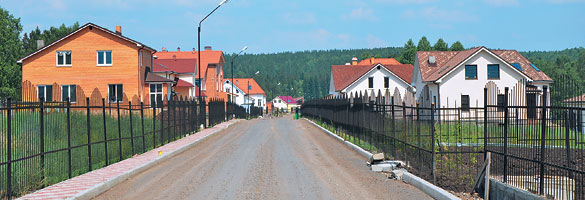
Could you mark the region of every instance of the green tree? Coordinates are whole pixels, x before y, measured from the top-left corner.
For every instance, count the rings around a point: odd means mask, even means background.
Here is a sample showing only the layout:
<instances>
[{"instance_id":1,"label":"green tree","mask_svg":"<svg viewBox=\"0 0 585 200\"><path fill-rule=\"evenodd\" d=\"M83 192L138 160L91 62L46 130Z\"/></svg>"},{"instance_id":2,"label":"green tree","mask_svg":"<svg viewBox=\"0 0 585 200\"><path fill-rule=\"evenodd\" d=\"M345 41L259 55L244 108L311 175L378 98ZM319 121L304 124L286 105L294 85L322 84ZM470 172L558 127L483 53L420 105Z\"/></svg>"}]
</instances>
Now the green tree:
<instances>
[{"instance_id":1,"label":"green tree","mask_svg":"<svg viewBox=\"0 0 585 200\"><path fill-rule=\"evenodd\" d=\"M16 98L20 96L19 87L20 89L20 67L16 64L17 60L21 58L23 54L22 45L20 38L20 34L22 31L22 26L20 23L20 18L16 18L7 11L0 7L0 81L0 98L12 97Z\"/></svg>"},{"instance_id":2,"label":"green tree","mask_svg":"<svg viewBox=\"0 0 585 200\"><path fill-rule=\"evenodd\" d=\"M405 43L404 48L401 55L399 59L400 61L401 62L405 64L412 64L414 63L415 55L416 57L417 48L411 38L410 40L409 38L408 42Z\"/></svg>"},{"instance_id":3,"label":"green tree","mask_svg":"<svg viewBox=\"0 0 585 200\"><path fill-rule=\"evenodd\" d=\"M433 49L437 51L448 51L449 49L448 44L441 38L439 38L437 42L434 44Z\"/></svg>"},{"instance_id":4,"label":"green tree","mask_svg":"<svg viewBox=\"0 0 585 200\"><path fill-rule=\"evenodd\" d=\"M457 41L451 45L450 50L453 51L460 51L464 50L464 48L461 42Z\"/></svg>"},{"instance_id":5,"label":"green tree","mask_svg":"<svg viewBox=\"0 0 585 200\"><path fill-rule=\"evenodd\" d=\"M430 43L424 35L419 41L417 46L417 50L420 51L431 51L432 49Z\"/></svg>"},{"instance_id":6,"label":"green tree","mask_svg":"<svg viewBox=\"0 0 585 200\"><path fill-rule=\"evenodd\" d=\"M585 80L585 50L582 50L580 54L577 63L577 71L579 75L580 75L582 80Z\"/></svg>"}]
</instances>

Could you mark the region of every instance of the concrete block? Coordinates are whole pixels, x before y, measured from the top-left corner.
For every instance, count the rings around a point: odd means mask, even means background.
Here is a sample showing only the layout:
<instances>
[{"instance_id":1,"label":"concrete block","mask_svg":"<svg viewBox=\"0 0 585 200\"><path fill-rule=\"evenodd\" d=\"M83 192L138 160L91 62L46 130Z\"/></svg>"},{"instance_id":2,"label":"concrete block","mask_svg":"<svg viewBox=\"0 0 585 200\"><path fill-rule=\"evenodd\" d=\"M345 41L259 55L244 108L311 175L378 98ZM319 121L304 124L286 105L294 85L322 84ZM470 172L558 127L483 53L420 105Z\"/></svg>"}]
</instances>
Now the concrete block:
<instances>
[{"instance_id":1,"label":"concrete block","mask_svg":"<svg viewBox=\"0 0 585 200\"><path fill-rule=\"evenodd\" d=\"M397 180L402 180L402 177L405 172L407 172L407 170L405 169L395 169L397 170L393 170L392 173L392 177Z\"/></svg>"},{"instance_id":2,"label":"concrete block","mask_svg":"<svg viewBox=\"0 0 585 200\"><path fill-rule=\"evenodd\" d=\"M392 170L393 168L394 170L395 165L390 164L386 164L382 163L384 164L377 164L371 165L371 170L375 172L388 172Z\"/></svg>"},{"instance_id":3,"label":"concrete block","mask_svg":"<svg viewBox=\"0 0 585 200\"><path fill-rule=\"evenodd\" d=\"M375 154L371 157L373 157L373 160L374 162L379 161L383 161L384 159L384 153L379 153Z\"/></svg>"}]
</instances>

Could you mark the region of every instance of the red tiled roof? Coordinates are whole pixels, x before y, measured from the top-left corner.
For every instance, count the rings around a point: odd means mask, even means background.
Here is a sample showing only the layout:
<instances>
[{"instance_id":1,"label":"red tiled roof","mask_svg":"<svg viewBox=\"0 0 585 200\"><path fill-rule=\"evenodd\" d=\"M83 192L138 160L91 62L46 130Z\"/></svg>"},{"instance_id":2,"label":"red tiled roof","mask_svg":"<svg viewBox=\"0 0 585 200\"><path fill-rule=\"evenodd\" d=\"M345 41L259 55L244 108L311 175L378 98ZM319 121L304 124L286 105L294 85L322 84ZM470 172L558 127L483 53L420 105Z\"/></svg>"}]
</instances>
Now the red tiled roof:
<instances>
[{"instance_id":1,"label":"red tiled roof","mask_svg":"<svg viewBox=\"0 0 585 200\"><path fill-rule=\"evenodd\" d=\"M296 104L296 102L292 96L278 96L278 98L279 98L285 102L285 103L290 104Z\"/></svg>"},{"instance_id":2,"label":"red tiled roof","mask_svg":"<svg viewBox=\"0 0 585 200\"><path fill-rule=\"evenodd\" d=\"M434 81L439 79L460 64L466 59L477 52L484 47L476 47L471 49L460 51L418 51L417 55L419 67L424 81ZM536 71L530 64L532 63L515 50L490 50L485 48L510 64L513 63L520 63L522 69L522 73L534 80L552 81L552 79L542 72ZM435 56L436 61L433 65L428 62L428 56Z\"/></svg>"},{"instance_id":3,"label":"red tiled roof","mask_svg":"<svg viewBox=\"0 0 585 200\"><path fill-rule=\"evenodd\" d=\"M332 65L332 72L333 78L335 91L339 91L344 89L357 80L366 73L376 66L377 64L372 65ZM407 83L410 83L412 79L413 65L409 64L389 65L381 65L396 75L401 79Z\"/></svg>"},{"instance_id":4,"label":"red tiled roof","mask_svg":"<svg viewBox=\"0 0 585 200\"><path fill-rule=\"evenodd\" d=\"M573 97L563 100L564 103L581 103L585 102L585 94L584 94L577 96Z\"/></svg>"},{"instance_id":5,"label":"red tiled roof","mask_svg":"<svg viewBox=\"0 0 585 200\"><path fill-rule=\"evenodd\" d=\"M196 59L155 59L153 65L153 72L159 72L172 71L178 73L194 73L196 64Z\"/></svg>"},{"instance_id":6,"label":"red tiled roof","mask_svg":"<svg viewBox=\"0 0 585 200\"><path fill-rule=\"evenodd\" d=\"M222 51L205 50L201 52L201 67L202 65L201 71L202 75L206 74L209 64L216 64L225 62L224 57ZM162 51L160 52L156 52L155 55L159 59L169 59L173 60L175 59L179 60L180 59L194 59L196 60L198 56L198 51Z\"/></svg>"},{"instance_id":7,"label":"red tiled roof","mask_svg":"<svg viewBox=\"0 0 585 200\"><path fill-rule=\"evenodd\" d=\"M373 58L373 64L371 58L367 58L369 59L365 59L357 63L359 64L356 65L366 65L375 64L379 63L383 65L399 65L403 63L398 62L396 59L392 58Z\"/></svg>"},{"instance_id":8,"label":"red tiled roof","mask_svg":"<svg viewBox=\"0 0 585 200\"><path fill-rule=\"evenodd\" d=\"M177 84L174 86L179 87L193 87L194 85L188 82L181 79L178 79Z\"/></svg>"},{"instance_id":9,"label":"red tiled roof","mask_svg":"<svg viewBox=\"0 0 585 200\"><path fill-rule=\"evenodd\" d=\"M234 78L234 82L235 86L239 88L244 92L251 95L256 94L260 94L265 95L265 92L253 78ZM251 88L248 92L248 81ZM230 81L232 80L230 79L225 79Z\"/></svg>"}]
</instances>

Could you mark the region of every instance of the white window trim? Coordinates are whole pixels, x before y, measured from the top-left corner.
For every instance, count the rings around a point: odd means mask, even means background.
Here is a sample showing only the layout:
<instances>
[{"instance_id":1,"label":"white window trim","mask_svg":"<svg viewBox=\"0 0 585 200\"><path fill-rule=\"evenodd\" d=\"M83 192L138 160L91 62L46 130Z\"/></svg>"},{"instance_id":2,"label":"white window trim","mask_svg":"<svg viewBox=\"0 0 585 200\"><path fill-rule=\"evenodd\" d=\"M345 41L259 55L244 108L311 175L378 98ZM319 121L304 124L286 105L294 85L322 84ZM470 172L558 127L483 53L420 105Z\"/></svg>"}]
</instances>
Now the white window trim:
<instances>
[{"instance_id":1,"label":"white window trim","mask_svg":"<svg viewBox=\"0 0 585 200\"><path fill-rule=\"evenodd\" d=\"M108 84L108 101L111 103L123 103L123 95L122 98L122 100L118 101L117 98L118 100L117 91L117 87L114 88L116 88L115 95L116 95L116 99L117 100L113 101L109 99L110 97L110 92L109 87L112 85L122 85L122 89L123 90L123 84ZM124 93L123 92L123 91L122 91L122 96Z\"/></svg>"},{"instance_id":2,"label":"white window trim","mask_svg":"<svg viewBox=\"0 0 585 200\"><path fill-rule=\"evenodd\" d=\"M61 51L56 51L56 66L59 67L72 67L72 51L68 50L63 50ZM59 52L70 52L71 60L71 64L66 64L66 59L64 55L63 59L64 57L63 63L65 64L59 65Z\"/></svg>"},{"instance_id":3,"label":"white window trim","mask_svg":"<svg viewBox=\"0 0 585 200\"><path fill-rule=\"evenodd\" d=\"M153 100L151 99L150 98L150 96L153 94L155 94L155 98L156 100L156 95L161 95L162 98L160 98L164 101L165 98L164 91L163 83L149 83L149 88L148 86L149 92L149 103ZM156 90L154 93L150 91L150 86L153 85L161 85L161 90L160 92L156 92Z\"/></svg>"},{"instance_id":4,"label":"white window trim","mask_svg":"<svg viewBox=\"0 0 585 200\"><path fill-rule=\"evenodd\" d=\"M75 86L76 88L76 85L62 85L61 88L61 92L63 89L63 87L69 87L69 97L71 97L71 86ZM63 96L61 96L61 100L64 101L66 101ZM76 101L71 101L71 103L76 103ZM76 91L77 93L77 90Z\"/></svg>"},{"instance_id":5,"label":"white window trim","mask_svg":"<svg viewBox=\"0 0 585 200\"><path fill-rule=\"evenodd\" d=\"M113 65L113 51L111 50L100 50L96 51L96 65L99 66L111 66ZM110 64L99 64L99 53L102 52L109 52L107 51L111 52L112 56L111 60L112 62ZM106 55L104 55L104 63L105 63L106 59L107 61Z\"/></svg>"}]
</instances>

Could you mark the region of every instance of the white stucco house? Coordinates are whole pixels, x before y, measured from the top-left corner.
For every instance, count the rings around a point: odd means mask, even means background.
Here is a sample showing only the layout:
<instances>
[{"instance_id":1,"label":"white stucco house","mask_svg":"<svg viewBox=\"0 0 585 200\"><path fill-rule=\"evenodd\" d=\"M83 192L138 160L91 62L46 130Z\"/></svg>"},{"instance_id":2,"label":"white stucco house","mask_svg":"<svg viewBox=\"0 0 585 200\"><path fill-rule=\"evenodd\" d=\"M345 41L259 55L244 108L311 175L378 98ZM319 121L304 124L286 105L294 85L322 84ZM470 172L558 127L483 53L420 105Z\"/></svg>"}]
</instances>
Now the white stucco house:
<instances>
[{"instance_id":1,"label":"white stucco house","mask_svg":"<svg viewBox=\"0 0 585 200\"><path fill-rule=\"evenodd\" d=\"M484 89L489 82L496 85L499 90L497 94L503 93L505 87L512 89L520 82L524 83L523 88L517 89L517 94L514 98L518 100L517 105L527 105L532 104L536 105L542 92L543 86L548 86L553 80L540 70L516 50L491 50L484 47L476 47L471 49L460 51L419 51L416 55L412 79L412 85L415 91L415 98L423 107L430 107L432 102L439 108L447 107L451 108L462 107L483 107Z\"/></svg>"},{"instance_id":2,"label":"white stucco house","mask_svg":"<svg viewBox=\"0 0 585 200\"><path fill-rule=\"evenodd\" d=\"M295 99L291 96L276 96L272 101L273 104L273 108L276 109L281 110L286 112L290 112L291 108L296 108L301 106L295 101Z\"/></svg>"},{"instance_id":3,"label":"white stucco house","mask_svg":"<svg viewBox=\"0 0 585 200\"><path fill-rule=\"evenodd\" d=\"M331 65L331 72L329 94L333 96L357 94L361 93L376 94L380 91L384 92L388 90L392 93L397 90L401 93L402 97L406 91L411 90L411 84L410 83L413 69L413 65L407 64L402 64L392 58L372 58L363 60L358 63L356 58L354 57L351 64L347 63L344 65Z\"/></svg>"},{"instance_id":4,"label":"white stucco house","mask_svg":"<svg viewBox=\"0 0 585 200\"><path fill-rule=\"evenodd\" d=\"M223 83L223 87L225 92L229 94L234 95L235 103L244 107L248 108L249 106L260 107L264 110L266 110L266 95L263 89L259 85L253 78L234 78L234 90L233 94L231 94L232 90L231 89L232 85L231 83L231 79L225 79Z\"/></svg>"}]
</instances>

